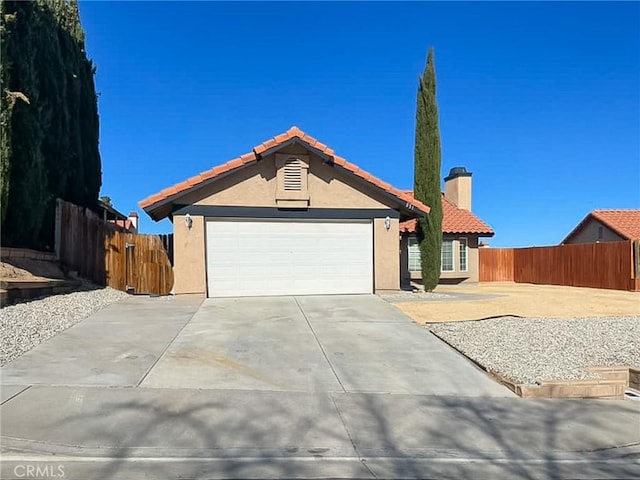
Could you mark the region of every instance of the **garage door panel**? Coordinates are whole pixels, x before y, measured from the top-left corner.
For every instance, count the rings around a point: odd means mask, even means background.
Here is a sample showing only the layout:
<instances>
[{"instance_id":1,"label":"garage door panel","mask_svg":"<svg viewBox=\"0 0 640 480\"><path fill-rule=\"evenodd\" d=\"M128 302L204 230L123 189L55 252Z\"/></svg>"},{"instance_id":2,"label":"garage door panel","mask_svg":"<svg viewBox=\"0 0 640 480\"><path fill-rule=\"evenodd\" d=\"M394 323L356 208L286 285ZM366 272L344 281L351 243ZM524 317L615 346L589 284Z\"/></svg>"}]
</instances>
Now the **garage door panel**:
<instances>
[{"instance_id":1,"label":"garage door panel","mask_svg":"<svg viewBox=\"0 0 640 480\"><path fill-rule=\"evenodd\" d=\"M289 295L304 294L371 293L373 282L373 243L371 222L334 222L256 221L233 220L229 221L207 220L207 271L209 296Z\"/></svg>"}]
</instances>

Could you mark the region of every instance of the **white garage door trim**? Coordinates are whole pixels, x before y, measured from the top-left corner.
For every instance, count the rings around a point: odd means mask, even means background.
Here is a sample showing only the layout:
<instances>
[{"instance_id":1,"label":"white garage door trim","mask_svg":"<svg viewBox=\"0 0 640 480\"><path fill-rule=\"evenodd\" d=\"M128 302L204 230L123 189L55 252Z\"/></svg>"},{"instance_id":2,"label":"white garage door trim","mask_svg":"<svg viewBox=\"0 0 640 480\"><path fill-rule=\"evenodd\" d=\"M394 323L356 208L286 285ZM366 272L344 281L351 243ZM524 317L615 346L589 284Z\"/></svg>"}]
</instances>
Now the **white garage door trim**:
<instances>
[{"instance_id":1,"label":"white garage door trim","mask_svg":"<svg viewBox=\"0 0 640 480\"><path fill-rule=\"evenodd\" d=\"M207 289L209 297L332 294L352 294L373 293L373 224L371 220L288 220L266 219L216 219L208 218L206 222L206 251Z\"/></svg>"}]
</instances>

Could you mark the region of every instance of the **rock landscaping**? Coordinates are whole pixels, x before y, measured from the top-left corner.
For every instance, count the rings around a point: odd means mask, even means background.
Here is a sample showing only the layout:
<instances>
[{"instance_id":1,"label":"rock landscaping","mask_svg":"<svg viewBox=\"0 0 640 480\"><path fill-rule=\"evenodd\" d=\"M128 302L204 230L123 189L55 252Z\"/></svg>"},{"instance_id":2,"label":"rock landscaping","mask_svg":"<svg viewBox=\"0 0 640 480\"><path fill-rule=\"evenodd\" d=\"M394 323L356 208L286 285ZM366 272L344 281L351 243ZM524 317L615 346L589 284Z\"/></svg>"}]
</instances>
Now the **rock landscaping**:
<instances>
[{"instance_id":1,"label":"rock landscaping","mask_svg":"<svg viewBox=\"0 0 640 480\"><path fill-rule=\"evenodd\" d=\"M626 366L640 368L640 316L597 317L564 319L556 318L528 318L505 316L486 320L431 324L426 327L439 337L479 364L489 372L515 383L532 385L542 381L565 380L581 380L597 378L596 374L584 371L588 367Z\"/></svg>"},{"instance_id":2,"label":"rock landscaping","mask_svg":"<svg viewBox=\"0 0 640 480\"><path fill-rule=\"evenodd\" d=\"M70 327L108 305L129 296L125 293L111 288L104 288L94 287L85 283L82 289L73 293L57 295L0 308L0 366L4 365L30 350L57 333Z\"/></svg>"}]
</instances>

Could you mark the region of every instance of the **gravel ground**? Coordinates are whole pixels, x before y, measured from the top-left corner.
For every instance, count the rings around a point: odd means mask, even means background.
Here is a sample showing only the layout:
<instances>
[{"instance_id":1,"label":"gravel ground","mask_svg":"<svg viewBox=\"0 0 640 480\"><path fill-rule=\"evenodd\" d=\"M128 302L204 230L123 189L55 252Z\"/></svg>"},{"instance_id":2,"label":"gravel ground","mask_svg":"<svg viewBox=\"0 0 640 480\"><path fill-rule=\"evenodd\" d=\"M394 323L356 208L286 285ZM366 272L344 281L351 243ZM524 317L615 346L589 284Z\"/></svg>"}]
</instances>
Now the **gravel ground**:
<instances>
[{"instance_id":1,"label":"gravel ground","mask_svg":"<svg viewBox=\"0 0 640 480\"><path fill-rule=\"evenodd\" d=\"M83 290L61 295L57 295L4 307L0 309L0 366L4 365L25 353L57 333L70 327L108 305L128 296L126 293L110 288L89 289L89 285L85 285Z\"/></svg>"},{"instance_id":2,"label":"gravel ground","mask_svg":"<svg viewBox=\"0 0 640 480\"><path fill-rule=\"evenodd\" d=\"M491 372L517 383L534 384L539 381L588 379L596 376L583 371L583 367L627 366L640 367L640 316L559 319L555 318L524 318L508 316L478 321L432 324L427 328Z\"/></svg>"},{"instance_id":3,"label":"gravel ground","mask_svg":"<svg viewBox=\"0 0 640 480\"><path fill-rule=\"evenodd\" d=\"M390 303L401 302L417 302L435 300L455 299L455 295L440 293L419 291L408 291L402 290L402 291L386 294L380 294L379 296Z\"/></svg>"}]
</instances>

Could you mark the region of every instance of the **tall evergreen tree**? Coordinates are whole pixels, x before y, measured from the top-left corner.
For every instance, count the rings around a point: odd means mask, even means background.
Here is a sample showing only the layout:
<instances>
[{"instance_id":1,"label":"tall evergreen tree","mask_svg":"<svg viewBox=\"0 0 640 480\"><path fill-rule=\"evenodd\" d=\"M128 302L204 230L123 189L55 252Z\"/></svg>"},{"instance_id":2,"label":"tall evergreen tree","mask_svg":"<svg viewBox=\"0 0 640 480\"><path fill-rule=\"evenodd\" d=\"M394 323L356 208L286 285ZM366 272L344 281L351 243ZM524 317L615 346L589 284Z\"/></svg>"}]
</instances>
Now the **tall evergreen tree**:
<instances>
[{"instance_id":1,"label":"tall evergreen tree","mask_svg":"<svg viewBox=\"0 0 640 480\"><path fill-rule=\"evenodd\" d=\"M423 76L419 79L417 98L414 169L414 195L416 199L431 207L430 213L419 221L419 226L417 230L421 256L422 276L423 286L426 291L432 291L437 285L440 277L441 267L442 227L442 199L440 178L441 174L441 146L436 95L436 84L433 48L429 48L427 63Z\"/></svg>"},{"instance_id":2,"label":"tall evergreen tree","mask_svg":"<svg viewBox=\"0 0 640 480\"><path fill-rule=\"evenodd\" d=\"M55 199L59 197L82 206L95 207L101 183L101 166L98 144L99 129L94 79L95 67L85 54L84 33L80 24L77 0L39 0L28 2L2 0L0 32L2 36L1 103L0 217L2 222L2 241L4 245L39 248L53 247Z\"/></svg>"}]
</instances>

